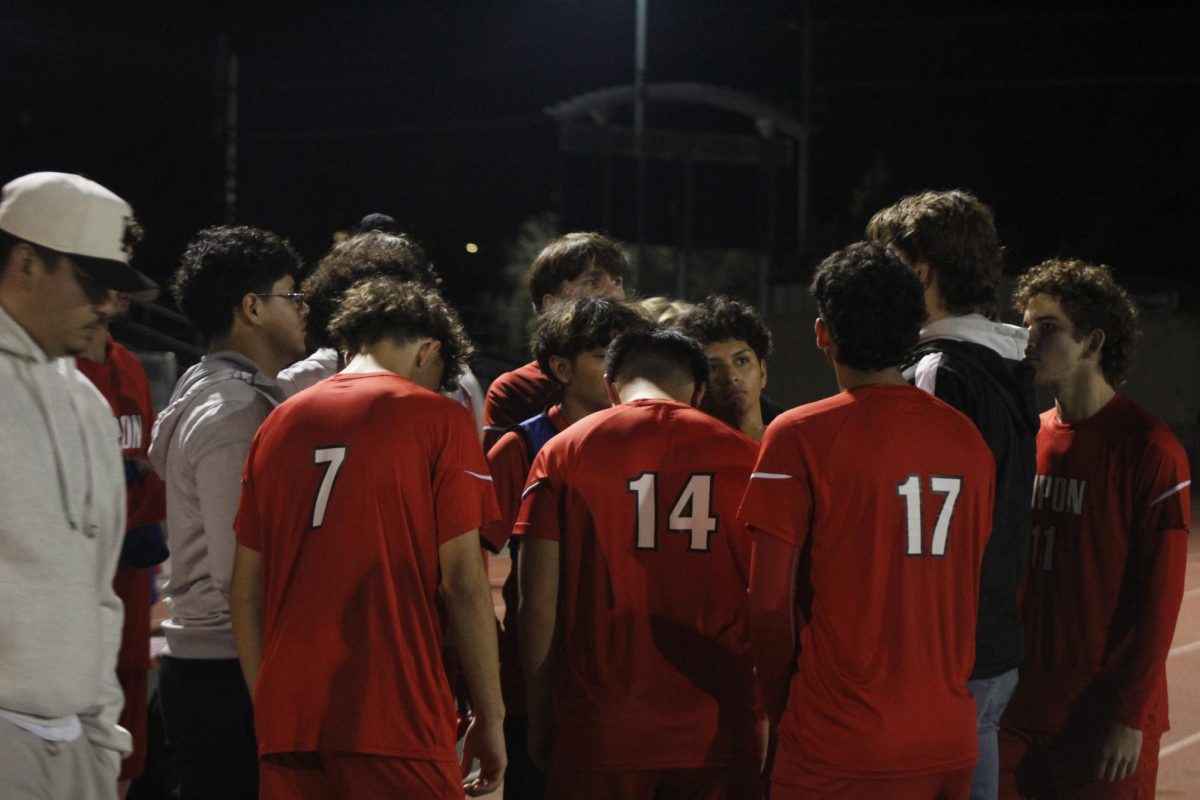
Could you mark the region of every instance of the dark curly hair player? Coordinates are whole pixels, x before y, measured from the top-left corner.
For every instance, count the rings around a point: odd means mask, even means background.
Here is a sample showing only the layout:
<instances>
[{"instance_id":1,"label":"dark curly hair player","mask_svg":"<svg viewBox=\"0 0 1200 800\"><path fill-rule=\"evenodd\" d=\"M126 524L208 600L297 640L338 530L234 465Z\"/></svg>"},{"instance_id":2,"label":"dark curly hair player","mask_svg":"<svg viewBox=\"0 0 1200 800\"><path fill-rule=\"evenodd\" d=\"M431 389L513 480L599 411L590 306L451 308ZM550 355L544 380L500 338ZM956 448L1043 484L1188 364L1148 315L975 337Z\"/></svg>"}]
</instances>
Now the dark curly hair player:
<instances>
[{"instance_id":1,"label":"dark curly hair player","mask_svg":"<svg viewBox=\"0 0 1200 800\"><path fill-rule=\"evenodd\" d=\"M899 366L916 340L925 311L921 281L892 251L878 244L857 243L831 255L819 265L811 287L820 314L814 325L816 343L829 360L841 391L835 396L782 413L767 430L739 514L755 536L749 594L754 659L766 714L777 744L769 772L770 798L966 798L977 755L975 705L965 686L971 670L980 559L989 536L994 470L988 450L971 420L905 381Z\"/></svg>"}]
</instances>

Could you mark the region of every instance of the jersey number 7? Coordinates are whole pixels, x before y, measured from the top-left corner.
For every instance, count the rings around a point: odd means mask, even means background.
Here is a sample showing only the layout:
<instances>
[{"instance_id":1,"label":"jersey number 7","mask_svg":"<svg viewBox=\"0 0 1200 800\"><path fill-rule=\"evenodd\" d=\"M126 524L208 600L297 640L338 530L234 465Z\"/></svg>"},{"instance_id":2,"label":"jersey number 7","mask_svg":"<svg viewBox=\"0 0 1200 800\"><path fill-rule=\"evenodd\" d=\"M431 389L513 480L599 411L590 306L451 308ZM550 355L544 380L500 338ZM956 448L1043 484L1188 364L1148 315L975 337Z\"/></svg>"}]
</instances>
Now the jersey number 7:
<instances>
[{"instance_id":1,"label":"jersey number 7","mask_svg":"<svg viewBox=\"0 0 1200 800\"><path fill-rule=\"evenodd\" d=\"M318 465L323 464L327 465L313 505L311 528L316 529L321 527L325 517L330 495L345 458L347 446L326 447L313 450L313 463Z\"/></svg>"}]
</instances>

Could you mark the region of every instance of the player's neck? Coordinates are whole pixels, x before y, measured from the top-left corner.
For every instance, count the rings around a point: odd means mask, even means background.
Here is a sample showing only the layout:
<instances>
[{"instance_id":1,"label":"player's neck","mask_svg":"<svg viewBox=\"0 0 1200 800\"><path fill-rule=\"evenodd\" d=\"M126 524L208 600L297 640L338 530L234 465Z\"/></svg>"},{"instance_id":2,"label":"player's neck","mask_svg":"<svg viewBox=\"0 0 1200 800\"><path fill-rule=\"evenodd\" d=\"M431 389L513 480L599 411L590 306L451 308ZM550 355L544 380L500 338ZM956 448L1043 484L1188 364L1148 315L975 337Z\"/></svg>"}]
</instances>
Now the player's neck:
<instances>
[{"instance_id":1,"label":"player's neck","mask_svg":"<svg viewBox=\"0 0 1200 800\"><path fill-rule=\"evenodd\" d=\"M413 342L398 344L386 338L364 348L349 360L342 372L352 374L390 372L412 380L419 343Z\"/></svg>"},{"instance_id":2,"label":"player's neck","mask_svg":"<svg viewBox=\"0 0 1200 800\"><path fill-rule=\"evenodd\" d=\"M850 367L834 360L834 367L839 388L844 391L862 386L878 384L897 385L908 385L901 373L899 367L891 367L880 370L862 370Z\"/></svg>"},{"instance_id":3,"label":"player's neck","mask_svg":"<svg viewBox=\"0 0 1200 800\"><path fill-rule=\"evenodd\" d=\"M1071 424L1085 420L1096 414L1108 404L1116 394L1115 390L1103 377L1101 373L1089 371L1052 385L1055 398L1056 412L1058 418L1061 422Z\"/></svg>"},{"instance_id":4,"label":"player's neck","mask_svg":"<svg viewBox=\"0 0 1200 800\"><path fill-rule=\"evenodd\" d=\"M235 323L229 335L212 338L208 351L211 354L228 350L239 354L253 362L264 375L273 379L278 373L292 362L283 357L261 337Z\"/></svg>"},{"instance_id":5,"label":"player's neck","mask_svg":"<svg viewBox=\"0 0 1200 800\"><path fill-rule=\"evenodd\" d=\"M761 443L765 430L761 412L761 406L756 404L753 408L744 415L737 427L747 437L756 442Z\"/></svg>"},{"instance_id":6,"label":"player's neck","mask_svg":"<svg viewBox=\"0 0 1200 800\"><path fill-rule=\"evenodd\" d=\"M568 392L564 392L563 399L558 407L560 412L569 425L572 425L589 415L601 409L596 408L589 404L585 404Z\"/></svg>"},{"instance_id":7,"label":"player's neck","mask_svg":"<svg viewBox=\"0 0 1200 800\"><path fill-rule=\"evenodd\" d=\"M109 356L108 339L108 326L102 326L93 336L83 351L80 356L91 361L103 364L107 362Z\"/></svg>"}]
</instances>

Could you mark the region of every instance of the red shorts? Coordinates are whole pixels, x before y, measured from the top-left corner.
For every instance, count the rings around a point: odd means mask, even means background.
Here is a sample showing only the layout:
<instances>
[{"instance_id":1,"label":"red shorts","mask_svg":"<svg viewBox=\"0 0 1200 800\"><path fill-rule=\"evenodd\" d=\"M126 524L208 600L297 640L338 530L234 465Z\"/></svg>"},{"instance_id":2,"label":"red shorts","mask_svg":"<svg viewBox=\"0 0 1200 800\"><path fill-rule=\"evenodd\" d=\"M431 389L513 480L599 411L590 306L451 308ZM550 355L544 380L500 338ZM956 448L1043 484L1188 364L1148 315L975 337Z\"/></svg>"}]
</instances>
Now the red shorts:
<instances>
[{"instance_id":1,"label":"red shorts","mask_svg":"<svg viewBox=\"0 0 1200 800\"><path fill-rule=\"evenodd\" d=\"M803 783L798 785L772 782L769 786L767 797L771 800L815 800L827 798L831 800L878 800L883 797L889 800L965 800L968 796L974 767L951 772L909 777L874 779L830 777L809 773L804 774Z\"/></svg>"},{"instance_id":2,"label":"red shorts","mask_svg":"<svg viewBox=\"0 0 1200 800\"><path fill-rule=\"evenodd\" d=\"M603 798L607 800L758 800L763 796L757 764L733 767L663 769L659 770L606 770L584 769L552 761L546 774L545 800L581 800L587 798Z\"/></svg>"},{"instance_id":3,"label":"red shorts","mask_svg":"<svg viewBox=\"0 0 1200 800\"><path fill-rule=\"evenodd\" d=\"M148 670L119 670L116 675L124 693L124 703L118 723L131 733L133 741L133 751L122 760L118 781L130 781L141 775L144 770L146 757L148 713L147 702L147 686Z\"/></svg>"},{"instance_id":4,"label":"red shorts","mask_svg":"<svg viewBox=\"0 0 1200 800\"><path fill-rule=\"evenodd\" d=\"M1103 725L1092 728L1092 735L1081 733L1074 735L1027 731L1005 726L999 731L999 797L1008 800L1020 798L1062 798L1072 800L1153 800L1156 789L1160 735L1144 736L1138 763L1133 774L1116 783L1098 782L1092 778L1100 743L1095 734L1104 733Z\"/></svg>"},{"instance_id":5,"label":"red shorts","mask_svg":"<svg viewBox=\"0 0 1200 800\"><path fill-rule=\"evenodd\" d=\"M337 800L343 798L412 798L416 800L462 800L464 793L458 764L372 755L336 753L271 754L259 761L259 800Z\"/></svg>"}]
</instances>

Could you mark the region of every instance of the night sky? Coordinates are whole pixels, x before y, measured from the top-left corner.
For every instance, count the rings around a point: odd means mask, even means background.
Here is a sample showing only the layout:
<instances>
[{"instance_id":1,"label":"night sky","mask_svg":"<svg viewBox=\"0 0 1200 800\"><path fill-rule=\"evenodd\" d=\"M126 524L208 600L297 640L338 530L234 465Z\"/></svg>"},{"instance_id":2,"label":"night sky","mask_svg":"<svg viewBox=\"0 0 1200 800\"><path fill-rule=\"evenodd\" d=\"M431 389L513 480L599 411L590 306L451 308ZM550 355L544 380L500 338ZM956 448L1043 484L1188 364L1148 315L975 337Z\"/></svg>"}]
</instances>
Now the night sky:
<instances>
[{"instance_id":1,"label":"night sky","mask_svg":"<svg viewBox=\"0 0 1200 800\"><path fill-rule=\"evenodd\" d=\"M523 220L554 211L565 227L601 227L596 201L600 172L595 159L559 152L557 125L543 109L581 93L633 82L634 2L306 3L301 10L240 4L5 4L0 10L0 82L4 115L0 179L39 169L85 172L130 200L149 233L138 264L160 281L168 275L191 233L223 220L224 150L218 56L222 36L239 59L238 221L271 228L289 237L311 261L321 256L334 230L350 227L367 211L388 212L425 244L446 277L447 293L471 317L483 288L497 284ZM813 1L811 7L812 64L809 241L796 242L796 172L779 172L777 201L764 209L754 168L697 169L692 220L698 246L759 248L767 214L776 215L772 281L803 280L822 255L859 237L869 214L903 194L925 188L968 187L994 207L1011 272L1058 254L1111 263L1122 280L1140 290L1178 288L1195 308L1200 176L1200 13L1195 4L975 3ZM797 117L802 115L804 18L801 3L650 0L647 80L709 83L748 92ZM650 170L649 242L680 244L682 181L678 166L658 164ZM651 105L646 125L753 134L748 119ZM618 165L610 233L635 240L631 164Z\"/></svg>"}]
</instances>

